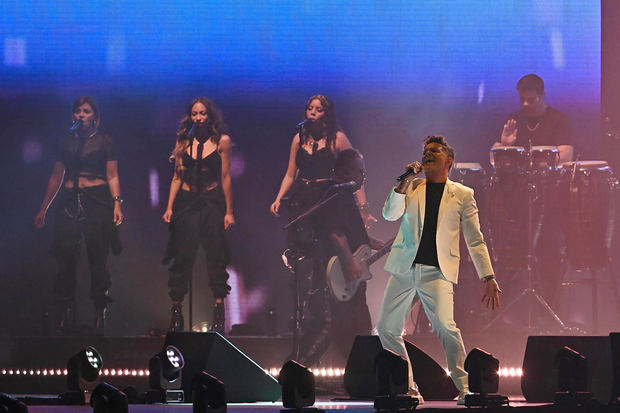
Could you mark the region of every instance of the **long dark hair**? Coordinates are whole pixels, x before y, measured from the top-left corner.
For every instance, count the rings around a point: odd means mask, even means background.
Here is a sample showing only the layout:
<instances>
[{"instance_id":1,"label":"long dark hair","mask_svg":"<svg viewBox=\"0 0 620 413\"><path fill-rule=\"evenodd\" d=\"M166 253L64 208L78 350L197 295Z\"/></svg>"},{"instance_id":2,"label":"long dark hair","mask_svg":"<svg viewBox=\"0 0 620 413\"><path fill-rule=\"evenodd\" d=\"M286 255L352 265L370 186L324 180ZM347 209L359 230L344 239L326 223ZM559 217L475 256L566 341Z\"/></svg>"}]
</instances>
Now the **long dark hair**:
<instances>
[{"instance_id":1,"label":"long dark hair","mask_svg":"<svg viewBox=\"0 0 620 413\"><path fill-rule=\"evenodd\" d=\"M222 117L221 113L212 100L206 97L198 97L193 99L187 108L186 112L179 125L177 132L177 138L175 146L170 157L170 162L175 161L175 172L178 173L183 169L182 156L187 150L191 143L190 139L188 139L187 134L193 123L191 119L191 114L193 106L200 101L207 109L207 118L205 126L213 134L208 138L218 145L222 134L227 134L227 129Z\"/></svg>"},{"instance_id":2,"label":"long dark hair","mask_svg":"<svg viewBox=\"0 0 620 413\"><path fill-rule=\"evenodd\" d=\"M191 114L193 106L197 103L201 103L206 107L207 113L206 127L213 135L209 138L215 142L218 145L221 135L227 133L226 129L221 113L212 100L206 97L198 97L193 99L187 108L186 112L180 123L177 133L177 140L187 139L187 133L192 126Z\"/></svg>"},{"instance_id":3,"label":"long dark hair","mask_svg":"<svg viewBox=\"0 0 620 413\"><path fill-rule=\"evenodd\" d=\"M334 105L331 99L326 96L317 93L309 98L304 108L304 118L307 118L306 113L307 108L310 104L315 99L320 101L324 111L323 116L318 120L322 123L323 131L327 138L326 146L332 150L335 148L336 136L341 129L338 123L335 111ZM300 145L302 145L310 139L310 131L309 129L305 124L300 133Z\"/></svg>"}]
</instances>

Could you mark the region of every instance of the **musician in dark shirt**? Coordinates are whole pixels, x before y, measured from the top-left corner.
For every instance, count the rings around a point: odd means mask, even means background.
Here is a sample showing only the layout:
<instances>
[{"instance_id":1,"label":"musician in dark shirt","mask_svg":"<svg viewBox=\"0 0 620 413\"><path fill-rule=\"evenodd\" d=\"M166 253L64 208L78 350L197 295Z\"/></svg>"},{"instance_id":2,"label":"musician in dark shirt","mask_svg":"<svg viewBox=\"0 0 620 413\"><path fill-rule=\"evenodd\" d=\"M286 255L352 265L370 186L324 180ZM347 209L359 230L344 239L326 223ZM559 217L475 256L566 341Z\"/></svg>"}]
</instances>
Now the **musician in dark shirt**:
<instances>
[{"instance_id":1,"label":"musician in dark shirt","mask_svg":"<svg viewBox=\"0 0 620 413\"><path fill-rule=\"evenodd\" d=\"M519 80L516 87L519 94L521 109L511 115L504 125L499 142L494 143L493 147L502 146L521 146L528 149L532 146L555 146L559 150L558 165L573 160L574 144L568 117L563 113L547 104L543 79L534 74L527 74ZM558 298L558 286L564 270L561 248L562 244L560 210L562 206L558 204L555 184L557 176L544 174L540 176L532 172L528 177L536 182L537 193L532 202L533 225L540 221L539 235L532 238L537 240L533 246L536 259L532 265L534 285L542 294L554 308ZM523 202L512 204L507 214L528 216L528 193L523 193ZM518 283L510 283L513 288L507 290L507 296L518 294ZM501 185L510 185L515 176L507 175ZM525 222L522 230L526 232ZM497 264L502 265L501 258ZM491 164L494 157L491 153ZM510 276L511 270L506 273Z\"/></svg>"},{"instance_id":2,"label":"musician in dark shirt","mask_svg":"<svg viewBox=\"0 0 620 413\"><path fill-rule=\"evenodd\" d=\"M65 332L72 315L76 289L76 271L82 237L85 241L91 277L90 295L95 305L95 328L103 329L108 304L111 300L108 295L111 284L111 278L106 266L109 250L118 255L121 249L116 228L123 220L121 195L116 155L112 139L98 129L101 123L99 108L91 97L81 97L73 103L73 120L76 129L62 139L40 211L35 218L35 226L40 229L44 226L48 208L60 190L61 206L57 209L52 250L60 268L55 277L54 292L56 302L53 320L56 332Z\"/></svg>"},{"instance_id":3,"label":"musician in dark shirt","mask_svg":"<svg viewBox=\"0 0 620 413\"><path fill-rule=\"evenodd\" d=\"M226 269L231 257L224 231L235 223L232 204L232 191L230 171L231 155L231 139L225 132L225 127L220 113L211 100L205 97L198 97L191 102L177 132L177 142L171 157L175 163L167 208L162 219L170 225L170 236L164 262L174 261L169 270L169 294L173 302L171 313L170 331L183 331L184 325L182 303L188 290L189 282L199 246L202 245L206 252L207 270L215 301L211 330L224 334L225 318L224 298L229 294L230 287L227 283L229 276Z\"/></svg>"},{"instance_id":4,"label":"musician in dark shirt","mask_svg":"<svg viewBox=\"0 0 620 413\"><path fill-rule=\"evenodd\" d=\"M570 124L566 115L546 103L545 98L544 82L540 77L534 74L529 74L522 77L518 82L516 87L519 94L521 109L511 115L504 125L500 139L500 142L496 142L493 146L521 146L526 148L530 146L557 146L559 153L558 164L571 161L573 157L574 147Z\"/></svg>"}]
</instances>

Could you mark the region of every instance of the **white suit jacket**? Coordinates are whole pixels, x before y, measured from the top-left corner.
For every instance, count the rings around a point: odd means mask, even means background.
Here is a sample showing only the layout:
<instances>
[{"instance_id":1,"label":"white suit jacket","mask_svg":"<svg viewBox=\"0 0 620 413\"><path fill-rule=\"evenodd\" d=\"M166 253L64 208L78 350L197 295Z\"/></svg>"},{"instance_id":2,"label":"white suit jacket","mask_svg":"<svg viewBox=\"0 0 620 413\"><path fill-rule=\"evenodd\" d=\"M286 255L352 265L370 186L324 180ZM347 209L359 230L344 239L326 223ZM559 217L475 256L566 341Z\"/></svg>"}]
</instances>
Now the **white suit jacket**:
<instances>
[{"instance_id":1,"label":"white suit jacket","mask_svg":"<svg viewBox=\"0 0 620 413\"><path fill-rule=\"evenodd\" d=\"M480 229L477 206L474 197L473 189L447 179L439 208L436 237L437 252L440 269L446 279L456 284L458 280L459 261L460 257L459 244L459 236L462 229L470 255L480 278L494 274L487 247ZM402 217L400 228L392 246L385 267L391 274L404 275L410 271L417 253L422 234L425 214L426 194L426 179L416 178L410 186L406 194L399 194L392 189L383 207L383 217L389 221L394 221Z\"/></svg>"}]
</instances>

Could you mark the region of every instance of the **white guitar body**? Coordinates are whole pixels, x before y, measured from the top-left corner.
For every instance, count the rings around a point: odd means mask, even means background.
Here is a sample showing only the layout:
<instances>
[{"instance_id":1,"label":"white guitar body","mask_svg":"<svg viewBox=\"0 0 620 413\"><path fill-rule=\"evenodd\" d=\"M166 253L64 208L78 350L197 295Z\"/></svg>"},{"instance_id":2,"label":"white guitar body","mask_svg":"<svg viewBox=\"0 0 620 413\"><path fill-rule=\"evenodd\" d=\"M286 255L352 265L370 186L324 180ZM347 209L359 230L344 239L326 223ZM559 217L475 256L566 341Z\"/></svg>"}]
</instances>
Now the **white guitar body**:
<instances>
[{"instance_id":1,"label":"white guitar body","mask_svg":"<svg viewBox=\"0 0 620 413\"><path fill-rule=\"evenodd\" d=\"M353 254L355 261L359 263L362 271L360 278L356 280L350 279L343 270L340 260L337 256L333 256L328 262L326 275L327 279L327 283L333 296L337 301L344 302L348 301L356 294L359 284L364 281L370 280L372 277L369 266L366 262L373 254L369 245L363 244Z\"/></svg>"}]
</instances>

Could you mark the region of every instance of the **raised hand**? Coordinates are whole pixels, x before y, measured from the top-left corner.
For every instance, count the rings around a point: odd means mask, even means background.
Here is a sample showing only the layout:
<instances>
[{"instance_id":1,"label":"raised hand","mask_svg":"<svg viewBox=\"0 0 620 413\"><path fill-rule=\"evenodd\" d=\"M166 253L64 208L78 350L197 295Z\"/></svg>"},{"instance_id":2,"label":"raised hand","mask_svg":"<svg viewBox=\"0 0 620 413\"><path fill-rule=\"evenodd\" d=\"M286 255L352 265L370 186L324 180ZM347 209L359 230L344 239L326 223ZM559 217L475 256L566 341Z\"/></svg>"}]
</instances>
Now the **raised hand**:
<instances>
[{"instance_id":1,"label":"raised hand","mask_svg":"<svg viewBox=\"0 0 620 413\"><path fill-rule=\"evenodd\" d=\"M502 131L501 140L501 144L505 146L511 146L515 143L517 136L517 123L515 119L511 118L505 123Z\"/></svg>"}]
</instances>

